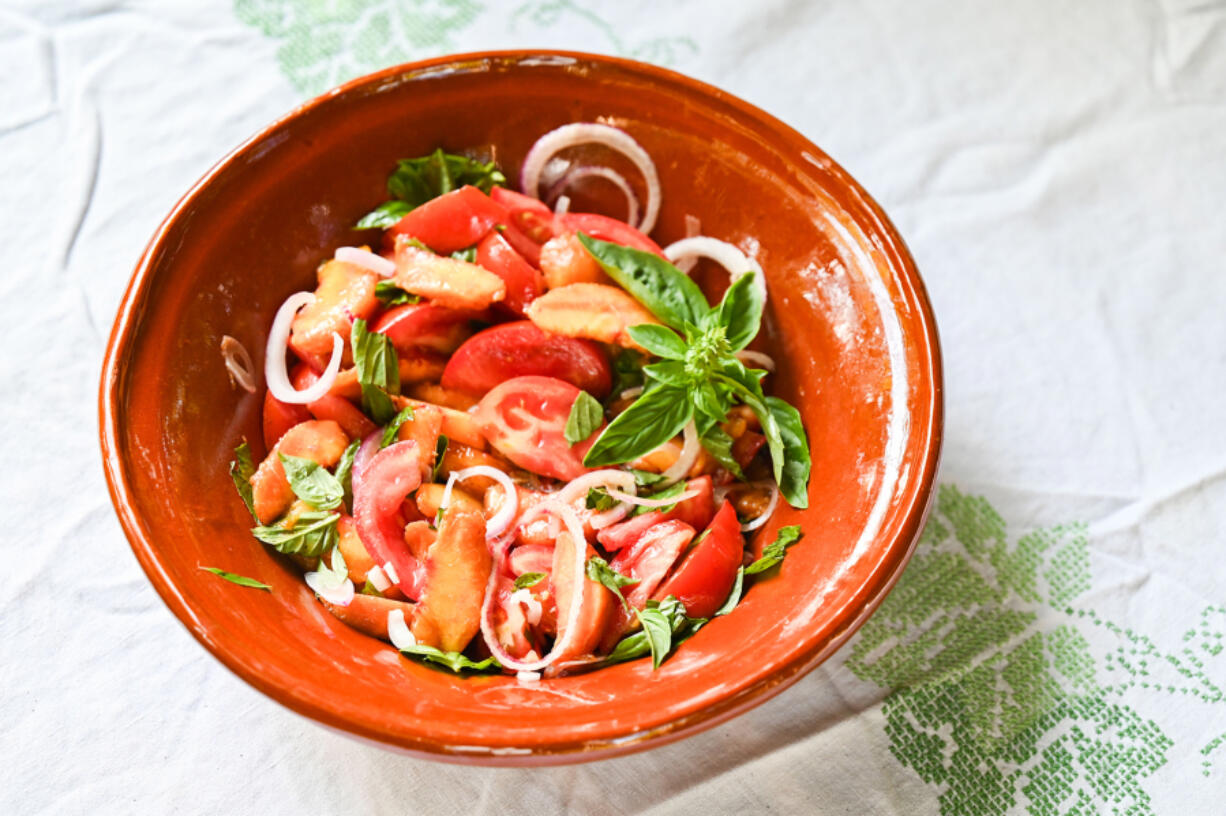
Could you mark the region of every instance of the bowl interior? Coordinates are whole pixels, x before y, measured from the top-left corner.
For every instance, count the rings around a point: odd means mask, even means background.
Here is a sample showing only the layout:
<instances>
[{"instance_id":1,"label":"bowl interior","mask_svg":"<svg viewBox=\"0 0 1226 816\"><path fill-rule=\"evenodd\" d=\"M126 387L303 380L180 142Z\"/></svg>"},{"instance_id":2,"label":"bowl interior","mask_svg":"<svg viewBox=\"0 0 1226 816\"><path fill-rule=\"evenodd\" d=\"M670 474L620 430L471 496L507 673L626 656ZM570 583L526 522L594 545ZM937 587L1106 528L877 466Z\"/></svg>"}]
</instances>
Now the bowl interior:
<instances>
[{"instance_id":1,"label":"bowl interior","mask_svg":"<svg viewBox=\"0 0 1226 816\"><path fill-rule=\"evenodd\" d=\"M409 750L477 762L559 761L633 749L712 724L766 698L833 651L879 601L905 562L927 503L940 442L939 365L932 319L910 257L885 217L850 178L809 142L765 114L715 89L662 70L614 59L575 55L501 54L453 58L386 71L304 106L246 144L211 171L174 209L142 259L117 321L104 372L102 402L104 455L117 507L134 549L163 598L203 644L250 683L302 713L350 733ZM433 151L490 148L513 181L524 152L539 135L562 123L594 119L627 128L654 158L661 176L665 205L654 236L662 245L684 236L686 214L700 217L702 232L758 251L770 290L765 348L779 363L772 390L800 405L814 455L809 510L781 509L758 537L770 540L780 525L801 524L806 533L776 575L753 585L734 614L714 620L654 673L646 660L530 686L505 678L455 676L400 659L392 649L345 627L319 606L292 566L256 542L226 471L234 446L246 436L260 453L260 397L230 387L218 349L224 333L240 339L262 369L264 337L275 309L290 292L313 288L315 266L338 246L355 243L351 223L384 198L384 178L397 159ZM197 568L219 566L273 584L273 593L240 589Z\"/></svg>"}]
</instances>

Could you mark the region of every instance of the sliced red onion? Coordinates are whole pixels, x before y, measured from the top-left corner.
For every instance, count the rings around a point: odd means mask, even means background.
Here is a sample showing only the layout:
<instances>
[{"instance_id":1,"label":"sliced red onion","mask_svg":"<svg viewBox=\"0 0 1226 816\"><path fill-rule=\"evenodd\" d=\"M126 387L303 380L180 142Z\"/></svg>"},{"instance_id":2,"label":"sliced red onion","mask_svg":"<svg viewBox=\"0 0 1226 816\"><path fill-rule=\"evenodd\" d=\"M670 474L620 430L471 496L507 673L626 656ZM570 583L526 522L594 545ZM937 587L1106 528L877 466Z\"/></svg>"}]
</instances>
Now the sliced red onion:
<instances>
[{"instance_id":1,"label":"sliced red onion","mask_svg":"<svg viewBox=\"0 0 1226 816\"><path fill-rule=\"evenodd\" d=\"M626 197L628 206L626 223L633 224L639 222L639 201L625 177L610 168L599 166L580 166L571 170L552 186L546 195L545 204L556 202L555 213L561 214L569 210L569 198L563 195L563 191L581 179L592 176L607 179ZM559 211L563 199L567 200L565 207Z\"/></svg>"},{"instance_id":2,"label":"sliced red onion","mask_svg":"<svg viewBox=\"0 0 1226 816\"><path fill-rule=\"evenodd\" d=\"M644 386L635 386L637 387L628 388L622 391L619 395L619 399L623 399L636 398L642 394L644 390Z\"/></svg>"},{"instance_id":3,"label":"sliced red onion","mask_svg":"<svg viewBox=\"0 0 1226 816\"><path fill-rule=\"evenodd\" d=\"M403 610L399 609L393 609L388 612L387 628L390 642L398 649L407 649L417 645L416 639L408 627Z\"/></svg>"},{"instance_id":4,"label":"sliced red onion","mask_svg":"<svg viewBox=\"0 0 1226 816\"><path fill-rule=\"evenodd\" d=\"M706 236L696 236L680 240L664 248L664 255L669 261L676 263L683 259L694 257L705 257L714 261L726 269L734 281L747 272L754 274L756 285L765 303L767 295L763 270L757 261L748 257L737 247L729 243Z\"/></svg>"},{"instance_id":5,"label":"sliced red onion","mask_svg":"<svg viewBox=\"0 0 1226 816\"><path fill-rule=\"evenodd\" d=\"M455 471L449 475L440 504L440 509L448 508L454 484L474 476L484 476L496 480L504 492L504 501L496 513L486 522L486 541L498 538L509 529L518 512L518 493L514 483L506 473L494 467L485 465L478 465Z\"/></svg>"},{"instance_id":6,"label":"sliced red onion","mask_svg":"<svg viewBox=\"0 0 1226 816\"><path fill-rule=\"evenodd\" d=\"M555 215L561 215L566 214L569 210L570 200L569 196L561 195L557 197L554 206L554 211Z\"/></svg>"},{"instance_id":7,"label":"sliced red onion","mask_svg":"<svg viewBox=\"0 0 1226 816\"><path fill-rule=\"evenodd\" d=\"M339 582L331 579L333 573L317 572L307 572L304 576L306 584L321 598L337 606L348 606L352 601L355 595L355 590L353 582L347 578Z\"/></svg>"},{"instance_id":8,"label":"sliced red onion","mask_svg":"<svg viewBox=\"0 0 1226 816\"><path fill-rule=\"evenodd\" d=\"M375 589L382 593L386 592L392 585L392 582L381 567L377 565L367 571L366 580L373 585Z\"/></svg>"},{"instance_id":9,"label":"sliced red onion","mask_svg":"<svg viewBox=\"0 0 1226 816\"><path fill-rule=\"evenodd\" d=\"M699 218L689 214L684 215L685 231L685 238L692 238L701 235L701 222ZM674 264L679 270L688 275L697 263L697 256L691 256L681 259Z\"/></svg>"},{"instance_id":10,"label":"sliced red onion","mask_svg":"<svg viewBox=\"0 0 1226 816\"><path fill-rule=\"evenodd\" d=\"M773 359L768 355L761 352L749 350L743 350L736 353L736 358L746 365L755 366L769 372L774 373L776 369L776 365Z\"/></svg>"},{"instance_id":11,"label":"sliced red onion","mask_svg":"<svg viewBox=\"0 0 1226 816\"><path fill-rule=\"evenodd\" d=\"M565 504L569 504L586 495L590 489L597 487L620 486L624 491L628 491L633 494L636 489L636 482L633 474L622 470L607 468L586 473L570 481L560 490L555 495L555 500Z\"/></svg>"},{"instance_id":12,"label":"sliced red onion","mask_svg":"<svg viewBox=\"0 0 1226 816\"><path fill-rule=\"evenodd\" d=\"M255 393L257 389L254 374L254 365L248 352L241 342L228 335L223 335L220 347L225 366L230 375L232 382L238 385L250 393Z\"/></svg>"},{"instance_id":13,"label":"sliced red onion","mask_svg":"<svg viewBox=\"0 0 1226 816\"><path fill-rule=\"evenodd\" d=\"M363 441L355 455L351 473L351 492L356 495L360 490L368 463L380 449L383 431L379 429L369 434Z\"/></svg>"},{"instance_id":14,"label":"sliced red onion","mask_svg":"<svg viewBox=\"0 0 1226 816\"><path fill-rule=\"evenodd\" d=\"M385 576L394 584L399 584L400 580L399 576L393 564L389 561L382 564L382 570Z\"/></svg>"},{"instance_id":15,"label":"sliced red onion","mask_svg":"<svg viewBox=\"0 0 1226 816\"><path fill-rule=\"evenodd\" d=\"M306 404L322 398L329 392L338 374L344 350L344 339L337 333L333 332L333 347L330 360L322 375L309 387L300 391L293 388L289 379L286 363L287 344L293 319L300 308L314 301L315 295L309 292L299 292L289 296L278 310L269 333L265 361L265 379L269 392L279 401L292 404Z\"/></svg>"},{"instance_id":16,"label":"sliced red onion","mask_svg":"<svg viewBox=\"0 0 1226 816\"><path fill-rule=\"evenodd\" d=\"M770 488L771 496L767 507L763 513L749 522L740 525L741 531L746 532L752 531L757 529L764 525L769 519L775 510L778 504L780 493L777 485L773 482L767 482L760 485Z\"/></svg>"},{"instance_id":17,"label":"sliced red onion","mask_svg":"<svg viewBox=\"0 0 1226 816\"><path fill-rule=\"evenodd\" d=\"M637 228L645 234L649 234L655 226L659 211L661 198L659 177L654 164L647 152L626 132L614 127L598 123L576 123L562 126L544 135L532 146L524 160L521 172L521 188L523 192L536 198L540 197L540 183L542 172L550 158L560 151L573 146L593 143L602 144L624 155L632 161L642 174L646 185L647 197L644 215Z\"/></svg>"},{"instance_id":18,"label":"sliced red onion","mask_svg":"<svg viewBox=\"0 0 1226 816\"><path fill-rule=\"evenodd\" d=\"M629 495L613 489L608 489L609 496L631 505L653 508L667 507L698 495L699 490L688 490L681 493L676 496L656 499L645 498Z\"/></svg>"},{"instance_id":19,"label":"sliced red onion","mask_svg":"<svg viewBox=\"0 0 1226 816\"><path fill-rule=\"evenodd\" d=\"M663 486L667 486L675 483L686 477L696 461L701 449L701 444L695 423L691 419L684 428L684 445L677 461L663 473Z\"/></svg>"},{"instance_id":20,"label":"sliced red onion","mask_svg":"<svg viewBox=\"0 0 1226 816\"><path fill-rule=\"evenodd\" d=\"M620 502L609 510L598 513L593 515L588 518L588 524L595 530L601 530L624 519L630 511L630 505L624 502Z\"/></svg>"},{"instance_id":21,"label":"sliced red onion","mask_svg":"<svg viewBox=\"0 0 1226 816\"><path fill-rule=\"evenodd\" d=\"M551 651L542 658L529 661L522 661L510 655L497 639L493 623L493 611L499 579L504 571L505 552L500 554L490 574L483 602L481 621L481 633L490 651L505 668L518 672L535 672L548 667L568 648L577 628L582 605L582 596L586 571L586 540L581 522L573 508L554 499L550 499L534 506L525 515L526 521L543 513L560 518L567 528L571 545L575 548L573 585L576 595L567 614L566 634L556 640Z\"/></svg>"},{"instance_id":22,"label":"sliced red onion","mask_svg":"<svg viewBox=\"0 0 1226 816\"><path fill-rule=\"evenodd\" d=\"M369 270L384 278L392 277L396 271L395 262L367 250L355 247L339 247L334 254L335 260L357 265Z\"/></svg>"}]
</instances>

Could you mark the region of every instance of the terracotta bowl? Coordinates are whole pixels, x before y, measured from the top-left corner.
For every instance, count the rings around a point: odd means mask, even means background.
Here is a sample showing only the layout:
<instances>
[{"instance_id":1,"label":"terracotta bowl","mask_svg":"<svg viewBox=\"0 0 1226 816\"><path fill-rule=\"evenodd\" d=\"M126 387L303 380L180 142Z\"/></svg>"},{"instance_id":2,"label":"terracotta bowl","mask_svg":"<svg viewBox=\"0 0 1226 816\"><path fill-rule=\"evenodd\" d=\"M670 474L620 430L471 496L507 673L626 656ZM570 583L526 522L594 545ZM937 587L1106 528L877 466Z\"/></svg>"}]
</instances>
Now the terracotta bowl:
<instances>
[{"instance_id":1,"label":"terracotta bowl","mask_svg":"<svg viewBox=\"0 0 1226 816\"><path fill-rule=\"evenodd\" d=\"M622 754L672 741L719 723L776 695L835 651L880 603L906 564L929 505L940 447L942 415L940 358L933 316L912 258L882 210L849 175L797 131L720 90L663 69L619 59L567 53L497 52L457 56L397 67L352 82L291 112L220 161L181 199L155 234L133 274L110 339L100 387L101 445L112 498L132 548L160 596L203 646L246 681L279 702L336 730L425 757L481 764L564 763ZM646 660L530 686L504 677L460 677L403 659L390 647L347 628L322 609L291 564L256 542L226 471L234 446L245 437L260 451L260 397L230 387L218 347L224 333L243 341L261 370L265 335L277 306L293 291L312 288L316 264L356 237L350 225L384 197L384 181L397 158L490 145L513 183L523 154L539 135L565 122L599 119L626 128L656 160L663 183L663 214L653 235L662 245L684 236L686 214L700 217L702 232L756 249L770 285L765 349L780 363L771 388L800 407L814 454L809 510L782 508L759 534L759 545L783 525L800 524L807 533L774 576L754 583L735 613L712 622L654 673ZM239 588L198 569L202 565L221 567L272 584L273 593Z\"/></svg>"}]
</instances>

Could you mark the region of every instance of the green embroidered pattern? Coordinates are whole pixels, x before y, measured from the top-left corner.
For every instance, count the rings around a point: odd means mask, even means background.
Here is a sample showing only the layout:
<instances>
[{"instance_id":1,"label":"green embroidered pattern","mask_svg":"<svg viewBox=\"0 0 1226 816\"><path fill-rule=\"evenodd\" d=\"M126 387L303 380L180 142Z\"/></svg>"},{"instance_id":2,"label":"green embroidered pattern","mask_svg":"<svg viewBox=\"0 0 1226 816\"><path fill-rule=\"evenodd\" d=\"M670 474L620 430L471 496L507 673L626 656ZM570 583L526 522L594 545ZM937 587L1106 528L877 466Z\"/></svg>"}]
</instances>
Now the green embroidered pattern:
<instances>
[{"instance_id":1,"label":"green embroidered pattern","mask_svg":"<svg viewBox=\"0 0 1226 816\"><path fill-rule=\"evenodd\" d=\"M943 816L991 816L1020 808L1038 816L1108 812L1138 816L1154 813L1142 782L1164 764L1172 741L1155 722L1145 719L1117 698L1133 687L1186 695L1211 704L1223 701L1222 689L1207 676L1202 658L1222 652L1224 607L1211 607L1202 614L1200 624L1184 636L1185 647L1174 654L1163 653L1151 640L1070 604L1090 587L1088 546L1083 525L1061 526L1031 533L1010 544L1003 520L984 499L944 486L912 562L898 585L853 641L845 664L856 676L892 690L882 707L893 754L926 782L937 787ZM1100 662L1092 653L1087 622L1117 638L1121 645ZM1202 749L1204 774L1210 774L1209 756L1226 741L1224 733ZM1175 679L1161 685L1149 677L1157 664L1171 670Z\"/></svg>"},{"instance_id":2,"label":"green embroidered pattern","mask_svg":"<svg viewBox=\"0 0 1226 816\"><path fill-rule=\"evenodd\" d=\"M659 37L639 42L627 42L619 35L615 26L591 11L570 0L539 0L521 5L511 16L512 31L522 31L529 23L542 30L553 29L561 23L566 23L569 34L575 38L574 50L592 50L596 45L583 37L585 32L589 32L604 43L609 50L616 54L663 65L671 65L698 53L698 45L690 37Z\"/></svg>"}]
</instances>

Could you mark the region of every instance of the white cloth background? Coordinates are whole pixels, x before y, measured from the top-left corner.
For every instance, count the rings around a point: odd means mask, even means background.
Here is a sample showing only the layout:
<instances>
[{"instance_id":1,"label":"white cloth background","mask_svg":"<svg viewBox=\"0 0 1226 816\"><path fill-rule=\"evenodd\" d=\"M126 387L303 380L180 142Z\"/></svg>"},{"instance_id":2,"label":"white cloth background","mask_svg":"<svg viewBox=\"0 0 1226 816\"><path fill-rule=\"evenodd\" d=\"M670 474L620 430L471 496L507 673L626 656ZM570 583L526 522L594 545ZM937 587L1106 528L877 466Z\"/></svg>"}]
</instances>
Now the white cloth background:
<instances>
[{"instance_id":1,"label":"white cloth background","mask_svg":"<svg viewBox=\"0 0 1226 816\"><path fill-rule=\"evenodd\" d=\"M1102 616L1175 644L1201 609L1224 601L1226 507L1226 4L1209 0L945 2L598 3L579 1L486 6L432 40L406 45L412 56L496 47L541 46L640 54L725 88L795 125L853 173L887 209L911 245L936 307L946 361L947 437L940 482L989 499L1015 535L1035 527L1080 520L1087 526L1092 587L1080 598ZM125 283L144 245L173 202L221 155L302 99L310 81L281 70L278 39L239 19L254 6L292 15L291 3L5 2L0 7L0 317L7 343L0 365L4 465L0 472L0 744L2 813L696 813L950 813L950 803L892 750L880 704L888 691L853 674L841 654L773 701L710 732L645 754L590 765L540 770L470 769L407 759L329 733L254 692L208 656L158 600L128 549L106 497L96 440L96 391L104 343ZM1134 690L1119 698L1146 719L1159 722L1172 743L1143 786L1154 813L1220 813L1226 758L1202 771L1212 737L1226 731L1226 705ZM1009 812L1067 812L1070 803L1045 811L1020 794L1005 804ZM1098 789L1087 812L1112 812L1111 796ZM1208 652L1204 682L1226 684Z\"/></svg>"}]
</instances>

